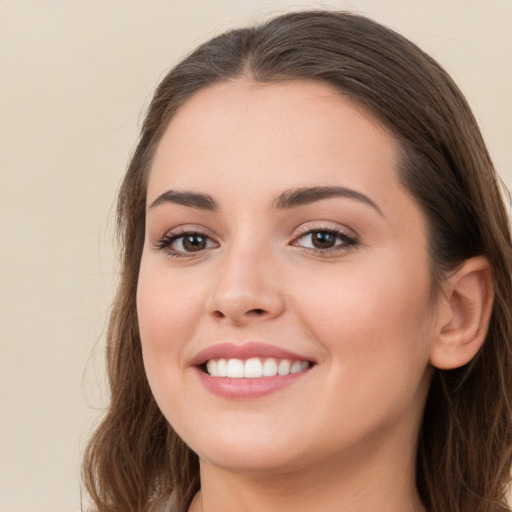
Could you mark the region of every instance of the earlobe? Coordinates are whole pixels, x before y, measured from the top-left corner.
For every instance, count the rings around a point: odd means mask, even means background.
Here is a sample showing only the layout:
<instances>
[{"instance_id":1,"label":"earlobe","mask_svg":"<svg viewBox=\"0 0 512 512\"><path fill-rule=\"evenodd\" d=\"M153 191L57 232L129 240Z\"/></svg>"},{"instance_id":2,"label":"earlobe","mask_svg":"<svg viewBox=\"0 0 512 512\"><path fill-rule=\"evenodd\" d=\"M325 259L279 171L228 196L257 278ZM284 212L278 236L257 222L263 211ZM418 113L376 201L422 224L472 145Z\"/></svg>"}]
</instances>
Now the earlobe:
<instances>
[{"instance_id":1,"label":"earlobe","mask_svg":"<svg viewBox=\"0 0 512 512\"><path fill-rule=\"evenodd\" d=\"M439 369L452 369L460 367L472 360L484 342L487 333L491 315L494 295L492 270L486 258L482 256L478 256L465 261L452 276L447 279L444 290L444 295L441 300L438 331L431 350L430 361L433 366Z\"/></svg>"}]
</instances>

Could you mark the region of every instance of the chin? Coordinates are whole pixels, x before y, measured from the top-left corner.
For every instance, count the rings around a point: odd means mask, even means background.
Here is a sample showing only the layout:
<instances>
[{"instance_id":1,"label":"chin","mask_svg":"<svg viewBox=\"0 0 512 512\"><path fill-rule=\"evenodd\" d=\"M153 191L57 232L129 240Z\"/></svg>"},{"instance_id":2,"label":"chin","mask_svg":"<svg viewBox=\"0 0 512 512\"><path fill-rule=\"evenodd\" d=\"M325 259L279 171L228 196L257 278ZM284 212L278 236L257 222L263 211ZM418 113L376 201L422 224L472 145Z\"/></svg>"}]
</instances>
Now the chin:
<instances>
[{"instance_id":1,"label":"chin","mask_svg":"<svg viewBox=\"0 0 512 512\"><path fill-rule=\"evenodd\" d=\"M229 448L206 451L202 454L198 454L201 462L206 463L227 472L239 474L250 474L254 475L263 474L268 474L285 473L298 469L297 455L295 452L291 458L289 453L281 453L271 448L266 447L265 450L255 450L251 449L239 450L234 450Z\"/></svg>"},{"instance_id":2,"label":"chin","mask_svg":"<svg viewBox=\"0 0 512 512\"><path fill-rule=\"evenodd\" d=\"M199 457L201 461L230 472L243 473L253 473L286 472L292 469L297 469L297 465L304 460L304 455L297 450L297 442L291 442L290 436L276 431L271 432L268 425L263 429L240 429L236 430L225 428L217 430L207 428L193 437L185 436L181 438ZM207 431L208 439L204 438Z\"/></svg>"}]
</instances>

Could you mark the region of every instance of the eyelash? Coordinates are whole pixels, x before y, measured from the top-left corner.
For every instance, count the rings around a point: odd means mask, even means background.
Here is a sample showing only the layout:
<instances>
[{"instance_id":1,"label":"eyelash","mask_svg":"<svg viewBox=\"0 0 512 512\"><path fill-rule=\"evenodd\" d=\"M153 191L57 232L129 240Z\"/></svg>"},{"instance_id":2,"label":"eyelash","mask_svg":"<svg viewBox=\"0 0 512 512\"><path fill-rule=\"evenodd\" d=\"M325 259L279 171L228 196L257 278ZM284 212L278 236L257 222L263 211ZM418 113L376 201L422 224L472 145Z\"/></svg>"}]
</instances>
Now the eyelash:
<instances>
[{"instance_id":1,"label":"eyelash","mask_svg":"<svg viewBox=\"0 0 512 512\"><path fill-rule=\"evenodd\" d=\"M330 227L316 228L315 229L305 228L289 245L301 247L307 253L319 255L326 255L341 252L348 251L356 247L359 243L358 238L350 236L338 229ZM187 251L177 251L171 248L172 244L181 238L197 236L205 238L207 244L213 240L207 235L199 231L191 230L188 231L184 229L179 228L174 232L168 232L164 237L154 244L156 249L165 252L168 256L175 257L194 257L195 251L185 252ZM304 238L309 235L311 236L315 233L321 233L333 236L337 239L341 240L341 244L337 243L338 247L335 246L324 249L300 246L297 241ZM206 247L197 251L198 254L213 247Z\"/></svg>"},{"instance_id":2,"label":"eyelash","mask_svg":"<svg viewBox=\"0 0 512 512\"><path fill-rule=\"evenodd\" d=\"M354 236L349 236L344 232L336 228L330 227L322 227L320 228L302 228L300 233L291 244L292 245L301 247L305 251L310 254L325 255L342 252L345 252L355 248L359 244L359 240ZM299 246L296 242L299 240L304 238L309 235L311 236L315 233L321 233L330 235L337 239L341 240L341 243L336 244L335 246L324 249Z\"/></svg>"},{"instance_id":3,"label":"eyelash","mask_svg":"<svg viewBox=\"0 0 512 512\"><path fill-rule=\"evenodd\" d=\"M195 255L194 251L189 252L181 251L177 251L171 248L172 244L181 238L185 239L187 236L191 237L196 236L205 238L207 242L213 240L207 234L194 230L188 230L181 228L177 228L176 232L169 232L161 239L155 243L155 248L166 253L168 256L175 257L190 257ZM210 248L206 248L196 252L200 253Z\"/></svg>"}]
</instances>

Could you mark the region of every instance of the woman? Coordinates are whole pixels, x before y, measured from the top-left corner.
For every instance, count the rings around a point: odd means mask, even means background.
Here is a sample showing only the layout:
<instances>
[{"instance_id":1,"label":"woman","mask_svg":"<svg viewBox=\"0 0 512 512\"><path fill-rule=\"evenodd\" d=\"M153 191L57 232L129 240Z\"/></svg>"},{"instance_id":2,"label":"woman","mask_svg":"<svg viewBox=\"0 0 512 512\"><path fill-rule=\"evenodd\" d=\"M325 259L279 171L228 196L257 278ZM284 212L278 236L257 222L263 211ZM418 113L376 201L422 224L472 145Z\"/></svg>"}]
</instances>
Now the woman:
<instances>
[{"instance_id":1,"label":"woman","mask_svg":"<svg viewBox=\"0 0 512 512\"><path fill-rule=\"evenodd\" d=\"M139 142L121 188L118 206L119 231L123 252L121 280L108 333L108 366L112 396L110 409L88 446L83 470L87 488L99 511L163 510L200 512L247 510L507 511L505 496L512 459L511 245L508 221L495 172L473 116L460 91L437 64L409 41L368 19L344 13L306 12L283 15L257 28L231 31L206 43L174 68L159 86L146 117Z\"/></svg>"}]
</instances>

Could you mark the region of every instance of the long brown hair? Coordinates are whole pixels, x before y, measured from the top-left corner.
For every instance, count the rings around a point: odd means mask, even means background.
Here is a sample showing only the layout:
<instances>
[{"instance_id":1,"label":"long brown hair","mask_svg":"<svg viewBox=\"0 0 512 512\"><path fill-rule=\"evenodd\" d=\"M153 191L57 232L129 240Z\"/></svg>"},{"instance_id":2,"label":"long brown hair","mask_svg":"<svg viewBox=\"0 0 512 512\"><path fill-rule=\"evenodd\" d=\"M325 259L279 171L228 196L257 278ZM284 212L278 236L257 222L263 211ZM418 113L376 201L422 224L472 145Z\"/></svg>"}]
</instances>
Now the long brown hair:
<instances>
[{"instance_id":1,"label":"long brown hair","mask_svg":"<svg viewBox=\"0 0 512 512\"><path fill-rule=\"evenodd\" d=\"M488 335L480 353L464 368L435 372L427 402L417 450L417 486L423 503L430 512L489 512L508 511L505 497L512 457L512 251L508 218L500 191L500 184L476 122L461 92L443 69L410 41L365 17L340 12L312 11L286 14L257 27L230 31L205 43L169 72L157 89L144 121L141 137L120 189L117 212L119 241L122 255L120 284L111 315L107 339L107 363L111 394L110 408L86 449L83 471L85 485L99 512L145 512L166 499L174 512L184 512L200 486L197 456L180 440L157 407L150 390L143 367L135 301L139 265L144 241L146 183L154 150L175 111L197 91L212 84L245 76L263 82L298 79L319 80L332 85L369 111L393 133L401 147L401 162L398 171L402 183L419 204L427 220L434 290L442 281L444 275L466 259L481 253L487 257L494 271L495 303Z\"/></svg>"}]
</instances>

